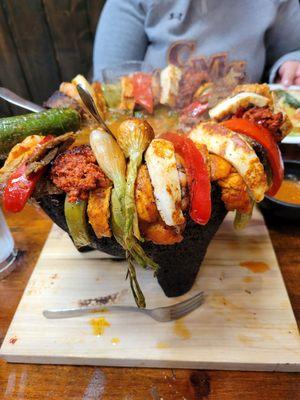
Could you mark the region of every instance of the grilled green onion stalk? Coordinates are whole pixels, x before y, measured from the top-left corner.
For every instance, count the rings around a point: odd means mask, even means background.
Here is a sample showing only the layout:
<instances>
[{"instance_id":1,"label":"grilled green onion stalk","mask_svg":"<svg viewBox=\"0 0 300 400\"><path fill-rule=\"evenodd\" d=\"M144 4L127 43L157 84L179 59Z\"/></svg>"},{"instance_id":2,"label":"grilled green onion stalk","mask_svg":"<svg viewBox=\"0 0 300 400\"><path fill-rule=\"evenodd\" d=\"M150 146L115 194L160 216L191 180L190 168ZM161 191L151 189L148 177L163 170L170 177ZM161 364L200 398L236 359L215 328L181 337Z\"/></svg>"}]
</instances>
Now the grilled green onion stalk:
<instances>
[{"instance_id":1,"label":"grilled green onion stalk","mask_svg":"<svg viewBox=\"0 0 300 400\"><path fill-rule=\"evenodd\" d=\"M138 168L142 161L143 154L154 137L154 132L150 125L145 121L134 118L124 120L121 124L115 135L118 143L129 161L127 169L127 175L125 197L125 242L128 249L132 248L136 243L133 235L133 231L138 239L141 240L137 222L137 214L134 199L134 189Z\"/></svg>"},{"instance_id":2,"label":"grilled green onion stalk","mask_svg":"<svg viewBox=\"0 0 300 400\"><path fill-rule=\"evenodd\" d=\"M79 200L75 202L70 202L67 194L66 196L64 207L65 216L69 232L77 249L80 249L91 244L91 241L86 221L86 209L87 205L86 201Z\"/></svg>"},{"instance_id":3,"label":"grilled green onion stalk","mask_svg":"<svg viewBox=\"0 0 300 400\"><path fill-rule=\"evenodd\" d=\"M5 159L9 153L13 146L25 139L28 136L36 134L45 134L50 133L53 135L57 136L69 131L75 131L79 128L80 122L80 117L77 111L69 108L65 108L63 109L53 109L40 112L21 115L12 117L2 118L0 120L0 159Z\"/></svg>"},{"instance_id":4,"label":"grilled green onion stalk","mask_svg":"<svg viewBox=\"0 0 300 400\"><path fill-rule=\"evenodd\" d=\"M126 219L125 206L126 184L126 162L124 154L115 139L110 134L100 129L91 132L90 139L91 146L99 165L104 172L113 182L114 186L111 197L111 214L112 230L115 238L126 251L129 264L128 274L129 272L131 286L137 305L141 307L145 306L145 300L138 284L132 260L134 260L140 265L144 267L151 266L156 269L157 265L145 254L143 250L133 237L129 248L125 241L125 233Z\"/></svg>"},{"instance_id":5,"label":"grilled green onion stalk","mask_svg":"<svg viewBox=\"0 0 300 400\"><path fill-rule=\"evenodd\" d=\"M251 210L247 213L242 213L238 211L236 211L233 225L235 229L240 230L244 229L246 227L252 216L254 204L254 202L255 201L251 200L252 204L251 205Z\"/></svg>"}]
</instances>

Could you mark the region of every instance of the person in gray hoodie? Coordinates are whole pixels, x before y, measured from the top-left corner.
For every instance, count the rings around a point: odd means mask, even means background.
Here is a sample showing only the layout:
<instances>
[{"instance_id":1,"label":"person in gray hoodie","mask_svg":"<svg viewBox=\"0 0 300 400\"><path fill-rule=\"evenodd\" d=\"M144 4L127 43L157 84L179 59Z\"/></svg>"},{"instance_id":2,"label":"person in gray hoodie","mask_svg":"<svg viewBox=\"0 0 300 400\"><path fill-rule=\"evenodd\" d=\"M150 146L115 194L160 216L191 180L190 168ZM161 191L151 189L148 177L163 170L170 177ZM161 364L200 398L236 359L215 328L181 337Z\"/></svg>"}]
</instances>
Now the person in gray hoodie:
<instances>
[{"instance_id":1,"label":"person in gray hoodie","mask_svg":"<svg viewBox=\"0 0 300 400\"><path fill-rule=\"evenodd\" d=\"M268 76L270 82L281 82L286 86L293 84L300 85L300 9L298 0L107 0L98 24L94 47L93 68L96 76L101 69L115 66L130 60L136 60L143 61L155 68L165 67L167 60L166 55L171 44L178 41L195 41L195 55L211 56L216 53L227 52L230 60L245 60L247 64L246 71L247 80L251 82L258 82L264 77Z\"/></svg>"}]
</instances>

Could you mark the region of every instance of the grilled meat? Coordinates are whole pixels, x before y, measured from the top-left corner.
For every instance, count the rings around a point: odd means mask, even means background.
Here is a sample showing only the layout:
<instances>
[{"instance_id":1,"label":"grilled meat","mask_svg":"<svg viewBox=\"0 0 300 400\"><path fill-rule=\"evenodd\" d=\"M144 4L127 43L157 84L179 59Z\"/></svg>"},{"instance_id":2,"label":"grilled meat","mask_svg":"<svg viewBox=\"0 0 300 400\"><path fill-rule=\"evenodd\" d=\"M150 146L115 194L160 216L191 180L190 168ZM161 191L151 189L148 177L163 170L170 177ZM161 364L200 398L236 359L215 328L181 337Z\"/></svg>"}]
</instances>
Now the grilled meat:
<instances>
[{"instance_id":1,"label":"grilled meat","mask_svg":"<svg viewBox=\"0 0 300 400\"><path fill-rule=\"evenodd\" d=\"M149 224L147 223L143 223L139 224L141 232L144 238L151 241L156 244L165 245L172 245L176 243L180 243L183 239L183 237L180 232L173 228L168 226L164 223L160 217L158 221Z\"/></svg>"},{"instance_id":2,"label":"grilled meat","mask_svg":"<svg viewBox=\"0 0 300 400\"><path fill-rule=\"evenodd\" d=\"M210 154L209 156L209 160L210 170L211 181L215 181L221 179L223 179L228 176L232 168L231 164L228 162L223 158L214 154Z\"/></svg>"},{"instance_id":3,"label":"grilled meat","mask_svg":"<svg viewBox=\"0 0 300 400\"><path fill-rule=\"evenodd\" d=\"M97 238L107 237L111 237L112 235L109 223L110 215L110 205L111 187L107 187L94 190L89 193L89 197L87 211L90 225L91 224Z\"/></svg>"},{"instance_id":4,"label":"grilled meat","mask_svg":"<svg viewBox=\"0 0 300 400\"><path fill-rule=\"evenodd\" d=\"M146 165L141 165L138 172L136 181L135 192L135 202L138 216L139 220L150 223L158 220L159 215L154 197L153 191L149 174L148 170Z\"/></svg>"},{"instance_id":5,"label":"grilled meat","mask_svg":"<svg viewBox=\"0 0 300 400\"><path fill-rule=\"evenodd\" d=\"M109 186L110 182L98 165L95 157L89 145L82 145L66 151L57 157L54 162L50 175L51 179L54 183L57 186L64 191L69 194L69 201L74 202L79 199L84 200L88 199L89 190L94 190L98 188L105 188Z\"/></svg>"},{"instance_id":6,"label":"grilled meat","mask_svg":"<svg viewBox=\"0 0 300 400\"><path fill-rule=\"evenodd\" d=\"M175 243L179 243L182 239L181 234L175 229L167 226L162 220L157 209L150 178L146 165L142 165L139 169L136 181L135 194L135 201L139 222L139 227L144 238L158 244L171 245Z\"/></svg>"},{"instance_id":7,"label":"grilled meat","mask_svg":"<svg viewBox=\"0 0 300 400\"><path fill-rule=\"evenodd\" d=\"M222 188L222 199L225 204L225 206L228 211L232 211L236 210L242 213L246 213L250 212L252 207L252 203L249 195L247 191L247 187L242 178L237 172L232 172L226 177L218 181L219 186Z\"/></svg>"},{"instance_id":8,"label":"grilled meat","mask_svg":"<svg viewBox=\"0 0 300 400\"><path fill-rule=\"evenodd\" d=\"M80 106L77 101L60 91L55 91L46 102L43 103L43 106L47 108L72 108L80 112L82 110Z\"/></svg>"},{"instance_id":9,"label":"grilled meat","mask_svg":"<svg viewBox=\"0 0 300 400\"><path fill-rule=\"evenodd\" d=\"M260 125L269 130L275 138L277 142L282 139L282 135L280 129L281 126L284 120L282 112L274 113L267 107L253 107L243 113L242 118L247 119L255 124Z\"/></svg>"},{"instance_id":10,"label":"grilled meat","mask_svg":"<svg viewBox=\"0 0 300 400\"><path fill-rule=\"evenodd\" d=\"M34 152L30 155L26 161L26 174L28 177L31 173L36 172L43 168L51 162L58 154L62 152L72 144L75 140L75 135L71 132L69 132L54 138L44 143L40 144L35 148Z\"/></svg>"}]
</instances>

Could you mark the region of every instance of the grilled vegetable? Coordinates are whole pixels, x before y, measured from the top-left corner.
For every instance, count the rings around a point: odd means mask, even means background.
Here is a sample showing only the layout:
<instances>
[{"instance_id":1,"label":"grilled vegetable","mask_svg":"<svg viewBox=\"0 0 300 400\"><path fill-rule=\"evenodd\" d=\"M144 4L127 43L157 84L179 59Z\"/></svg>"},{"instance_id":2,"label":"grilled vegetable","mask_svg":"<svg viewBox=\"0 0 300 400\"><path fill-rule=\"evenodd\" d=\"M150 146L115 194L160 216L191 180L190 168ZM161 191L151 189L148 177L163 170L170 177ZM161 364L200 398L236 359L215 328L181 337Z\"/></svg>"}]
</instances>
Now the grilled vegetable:
<instances>
[{"instance_id":1,"label":"grilled vegetable","mask_svg":"<svg viewBox=\"0 0 300 400\"><path fill-rule=\"evenodd\" d=\"M133 119L128 119L121 123L116 133L116 138L126 157L130 159L127 168L127 172L125 196L125 242L127 247L131 248L133 241L133 226L134 220L137 221L136 208L134 198L134 190L138 167L140 166L144 152L150 143L154 136L154 133L150 125L145 121L131 118ZM138 239L140 239L140 235L138 229L138 225L136 222L135 227L135 234Z\"/></svg>"},{"instance_id":2,"label":"grilled vegetable","mask_svg":"<svg viewBox=\"0 0 300 400\"><path fill-rule=\"evenodd\" d=\"M88 230L86 219L86 211L87 205L86 201L79 200L75 202L70 202L67 194L66 196L64 206L64 210L66 221L70 234L77 249L80 249L91 244L90 236Z\"/></svg>"},{"instance_id":3,"label":"grilled vegetable","mask_svg":"<svg viewBox=\"0 0 300 400\"><path fill-rule=\"evenodd\" d=\"M191 139L185 137L175 133L166 133L161 137L173 143L175 150L183 159L188 181L190 197L190 216L196 223L204 225L209 221L211 213L211 194L210 175L203 156Z\"/></svg>"},{"instance_id":4,"label":"grilled vegetable","mask_svg":"<svg viewBox=\"0 0 300 400\"><path fill-rule=\"evenodd\" d=\"M27 201L30 197L34 190L38 181L42 175L45 170L44 166L36 172L27 175L27 165L25 160L9 177L4 190L3 197L3 204L6 211L11 212L20 212L24 207ZM54 137L50 135L41 140L41 141L37 146L45 143Z\"/></svg>"},{"instance_id":5,"label":"grilled vegetable","mask_svg":"<svg viewBox=\"0 0 300 400\"><path fill-rule=\"evenodd\" d=\"M3 166L0 170L0 187L5 184L10 175L33 153L36 147L41 141L43 138L43 136L35 135L30 135L21 142L14 146L10 152Z\"/></svg>"},{"instance_id":6,"label":"grilled vegetable","mask_svg":"<svg viewBox=\"0 0 300 400\"><path fill-rule=\"evenodd\" d=\"M151 115L153 112L153 104L152 81L152 76L153 75L141 72L137 72L132 76L133 92L133 96L136 104L138 104L147 110Z\"/></svg>"},{"instance_id":7,"label":"grilled vegetable","mask_svg":"<svg viewBox=\"0 0 300 400\"><path fill-rule=\"evenodd\" d=\"M162 218L165 223L170 226L177 226L183 224L185 221L181 208L181 190L178 172L176 164L175 153L173 144L164 139L154 139L150 144L146 152L145 157L146 162L154 191L157 207Z\"/></svg>"},{"instance_id":8,"label":"grilled vegetable","mask_svg":"<svg viewBox=\"0 0 300 400\"><path fill-rule=\"evenodd\" d=\"M26 165L22 164L18 169L14 171L8 180L4 192L3 197L3 201L4 209L9 212L20 212L24 207L27 201L33 192L37 182L41 176L43 171L42 170L26 178Z\"/></svg>"},{"instance_id":9,"label":"grilled vegetable","mask_svg":"<svg viewBox=\"0 0 300 400\"><path fill-rule=\"evenodd\" d=\"M80 120L79 115L74 109L52 109L46 111L18 116L4 118L0 119L0 159L6 158L6 157L13 146L28 136L35 134L41 134L50 133L55 135L59 135L65 132L79 129Z\"/></svg>"},{"instance_id":10,"label":"grilled vegetable","mask_svg":"<svg viewBox=\"0 0 300 400\"><path fill-rule=\"evenodd\" d=\"M151 260L144 252L138 243L132 238L128 249L125 239L125 227L126 223L125 214L125 202L126 182L125 178L126 170L126 163L124 154L118 144L112 136L105 132L98 129L93 131L90 136L90 143L96 158L101 168L109 178L113 181L114 187L111 196L111 217L112 229L114 236L118 242L124 249L129 263L128 268L131 285L136 302L139 307L145 307L145 301L137 281L132 260L133 259L143 267L149 266L156 270L159 266Z\"/></svg>"},{"instance_id":11,"label":"grilled vegetable","mask_svg":"<svg viewBox=\"0 0 300 400\"><path fill-rule=\"evenodd\" d=\"M300 101L292 95L286 91L282 90L276 90L276 94L283 98L284 102L290 106L291 107L296 109L300 108Z\"/></svg>"},{"instance_id":12,"label":"grilled vegetable","mask_svg":"<svg viewBox=\"0 0 300 400\"><path fill-rule=\"evenodd\" d=\"M225 159L234 166L237 171L242 177L248 188L250 194L255 201L258 202L262 200L267 189L267 181L263 166L252 147L238 134L219 124L210 122L200 124L190 132L189 136L195 143L204 144L206 145L209 152L219 155Z\"/></svg>"},{"instance_id":13,"label":"grilled vegetable","mask_svg":"<svg viewBox=\"0 0 300 400\"><path fill-rule=\"evenodd\" d=\"M272 173L272 184L267 193L272 196L276 194L280 187L283 179L284 174L284 170L283 163L279 149L272 135L268 130L261 126L258 126L251 122L245 119L239 118L234 118L223 122L222 124L233 131L238 132L247 136L253 139L257 142L263 146L267 153L267 157L271 167Z\"/></svg>"},{"instance_id":14,"label":"grilled vegetable","mask_svg":"<svg viewBox=\"0 0 300 400\"><path fill-rule=\"evenodd\" d=\"M254 204L253 200L251 206L251 211L250 211L246 213L242 213L238 211L236 211L234 222L234 228L238 230L244 229L246 227L252 216Z\"/></svg>"}]
</instances>

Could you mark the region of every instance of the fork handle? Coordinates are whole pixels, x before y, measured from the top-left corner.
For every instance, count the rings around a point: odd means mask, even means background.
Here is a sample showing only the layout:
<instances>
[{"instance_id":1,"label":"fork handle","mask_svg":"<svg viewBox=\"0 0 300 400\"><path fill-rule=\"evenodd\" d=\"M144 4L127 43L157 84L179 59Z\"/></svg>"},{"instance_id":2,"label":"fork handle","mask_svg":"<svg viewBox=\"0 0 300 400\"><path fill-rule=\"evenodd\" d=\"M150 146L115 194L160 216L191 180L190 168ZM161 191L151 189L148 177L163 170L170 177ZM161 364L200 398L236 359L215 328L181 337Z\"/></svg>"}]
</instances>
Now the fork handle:
<instances>
[{"instance_id":1,"label":"fork handle","mask_svg":"<svg viewBox=\"0 0 300 400\"><path fill-rule=\"evenodd\" d=\"M149 310L143 309L138 308L133 306L115 306L107 307L104 305L96 305L92 306L85 306L76 308L62 309L48 309L43 311L43 315L48 319L52 319L69 318L81 316L89 314L103 311L103 309L111 311L118 311L137 312L141 312L147 314Z\"/></svg>"},{"instance_id":2,"label":"fork handle","mask_svg":"<svg viewBox=\"0 0 300 400\"><path fill-rule=\"evenodd\" d=\"M15 93L8 89L3 87L0 87L0 98L1 98L11 103L28 110L36 112L44 111L46 109L34 103L19 96Z\"/></svg>"}]
</instances>

